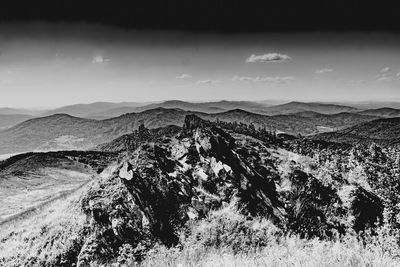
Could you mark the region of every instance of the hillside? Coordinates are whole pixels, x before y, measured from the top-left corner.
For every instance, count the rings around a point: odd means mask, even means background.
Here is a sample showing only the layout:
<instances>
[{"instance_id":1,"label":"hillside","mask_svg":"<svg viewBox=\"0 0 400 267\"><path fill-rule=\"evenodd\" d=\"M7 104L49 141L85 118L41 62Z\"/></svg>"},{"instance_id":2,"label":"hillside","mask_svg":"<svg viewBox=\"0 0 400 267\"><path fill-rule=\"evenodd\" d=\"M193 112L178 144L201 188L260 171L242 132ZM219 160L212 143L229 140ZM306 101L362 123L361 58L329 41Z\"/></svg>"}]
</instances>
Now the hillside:
<instances>
[{"instance_id":1,"label":"hillside","mask_svg":"<svg viewBox=\"0 0 400 267\"><path fill-rule=\"evenodd\" d=\"M373 116L382 117L387 118L400 117L400 109L391 108L385 107L386 108L370 109L359 112L359 114Z\"/></svg>"},{"instance_id":2,"label":"hillside","mask_svg":"<svg viewBox=\"0 0 400 267\"><path fill-rule=\"evenodd\" d=\"M35 110L14 108L2 107L0 109L0 115L17 115L24 114L33 116L36 115L40 114L43 111L39 110Z\"/></svg>"},{"instance_id":3,"label":"hillside","mask_svg":"<svg viewBox=\"0 0 400 267\"><path fill-rule=\"evenodd\" d=\"M144 103L128 102L117 103L109 102L94 102L96 103L84 104L78 104L65 106L47 111L41 114L41 116L48 116L58 114L66 114L77 117L90 117L94 114L107 110L115 108L126 107L137 107L145 104ZM122 114L117 114L120 115Z\"/></svg>"},{"instance_id":4,"label":"hillside","mask_svg":"<svg viewBox=\"0 0 400 267\"><path fill-rule=\"evenodd\" d=\"M286 114L295 113L306 111L310 111L319 113L324 114L332 114L346 112L354 112L358 110L353 107L346 106L334 104L321 103L313 102L305 103L307 102L289 102L289 103L278 105L266 108L264 111L265 114L270 115Z\"/></svg>"},{"instance_id":5,"label":"hillside","mask_svg":"<svg viewBox=\"0 0 400 267\"><path fill-rule=\"evenodd\" d=\"M269 129L296 135L299 134L308 135L326 131L331 131L335 128L343 128L373 119L373 117L356 114L346 113L330 115L319 115L307 116L294 114L274 116L266 116L245 111L238 109L220 113L211 114L172 109L158 108L137 113L130 113L117 117L99 121L95 120L79 118L64 114L58 114L41 118L37 118L26 121L9 129L0 131L0 154L5 154L30 151L68 150L73 149L88 149L110 141L120 136L131 133L138 128L140 124L144 124L147 128L156 128L171 125L182 125L185 116L193 113L204 119L214 121L218 120L248 124L252 123L257 127L265 127Z\"/></svg>"},{"instance_id":6,"label":"hillside","mask_svg":"<svg viewBox=\"0 0 400 267\"><path fill-rule=\"evenodd\" d=\"M122 107L114 108L102 111L91 115L93 118L100 117L113 117L128 113L137 112L159 108L170 109L179 109L187 111L199 112L206 113L217 113L226 111L234 109L241 109L254 112L261 110L267 106L267 105L255 102L247 101L230 101L204 102L189 102L177 100L171 100L158 103L154 103L137 107Z\"/></svg>"},{"instance_id":7,"label":"hillside","mask_svg":"<svg viewBox=\"0 0 400 267\"><path fill-rule=\"evenodd\" d=\"M391 103L372 103L369 107L367 103L359 106L350 104L348 105L336 103L300 102L291 102L280 104L283 101L263 101L259 102L249 101L232 101L198 102L192 102L177 100L163 101L165 102L153 103L123 102L119 103L105 102L99 102L87 104L81 104L66 106L40 113L40 116L47 116L57 114L66 114L77 117L81 117L100 120L116 117L129 113L136 113L158 108L173 109L179 109L189 111L207 113L219 113L237 109L241 109L250 112L265 115L283 115L304 112L314 112L322 114L351 113L358 112L363 115L367 115L381 117L395 117L398 113L398 109L392 108L387 108L382 105ZM5 114L13 114L20 110L4 109ZM368 109L371 107L379 107L376 109Z\"/></svg>"},{"instance_id":8,"label":"hillside","mask_svg":"<svg viewBox=\"0 0 400 267\"><path fill-rule=\"evenodd\" d=\"M24 114L0 114L0 130L6 128L10 127L27 120L33 118L33 116Z\"/></svg>"},{"instance_id":9,"label":"hillside","mask_svg":"<svg viewBox=\"0 0 400 267\"><path fill-rule=\"evenodd\" d=\"M368 144L375 143L383 145L392 145L400 143L400 118L390 118L388 119L379 119L368 122L363 123L338 131L330 133L324 133L316 135L312 138L314 139L354 144L359 143L364 144Z\"/></svg>"},{"instance_id":10,"label":"hillside","mask_svg":"<svg viewBox=\"0 0 400 267\"><path fill-rule=\"evenodd\" d=\"M137 107L128 107L128 106L112 108L91 114L89 117L96 118L113 117L128 113L137 112L158 108L175 109L179 109L189 111L207 113L218 113L225 112L230 110L239 109L249 112L266 115L277 115L295 113L306 111L311 111L326 114L331 114L345 112L353 112L358 110L355 108L341 105L320 103L291 102L278 105L272 105L267 102L235 101L201 102L199 103L176 100L164 101L166 102L148 104Z\"/></svg>"},{"instance_id":11,"label":"hillside","mask_svg":"<svg viewBox=\"0 0 400 267\"><path fill-rule=\"evenodd\" d=\"M391 150L369 149L318 143L308 139L280 140L274 134L248 126L225 131L229 123L214 123L203 120L195 115L187 115L181 128L172 126L151 130L142 126L135 136L120 138L109 143L120 145L127 142L116 163L105 169L100 176L61 198L56 199L26 215L0 225L0 263L5 266L91 266L169 266L196 266L230 258L230 263L246 266L257 260L277 266L294 265L295 260L301 259L316 266L346 266L349 262L357 266L394 266L399 265L397 235L388 224L381 228L385 208L390 211L390 221L399 214L395 207L398 192L390 189L399 185L399 180L389 178L399 167ZM25 156L8 160L1 170L13 168L13 172L24 167L27 160L32 160L42 168L54 168L48 162L64 166L75 157L71 155L55 160L50 158L58 154L45 153L36 158ZM138 143L131 147L131 140ZM371 230L379 234L367 234Z\"/></svg>"},{"instance_id":12,"label":"hillside","mask_svg":"<svg viewBox=\"0 0 400 267\"><path fill-rule=\"evenodd\" d=\"M99 171L103 169L116 159L116 155L111 153L89 152L54 152L52 153L28 153L14 156L4 161L0 161L0 224L17 216L75 190L95 177Z\"/></svg>"},{"instance_id":13,"label":"hillside","mask_svg":"<svg viewBox=\"0 0 400 267\"><path fill-rule=\"evenodd\" d=\"M155 128L172 124L182 124L185 114L176 110L166 110L158 109L139 113L134 113L121 116L116 118L99 121L95 120L79 118L64 114L58 114L26 121L9 129L0 131L0 154L4 154L31 151L41 151L70 149L87 149L111 140L119 136L133 132L139 125L143 123L150 128Z\"/></svg>"},{"instance_id":14,"label":"hillside","mask_svg":"<svg viewBox=\"0 0 400 267\"><path fill-rule=\"evenodd\" d=\"M359 123L376 119L376 117L362 115L350 113L341 113L329 115L327 114L322 114L314 112L305 112L283 115L267 116L248 112L241 110L233 110L222 113L208 115L200 114L196 114L205 119L214 121L219 120L230 122L246 123L247 124L252 123L257 127L264 127L281 132L297 135L297 134L308 135L328 131L333 131L334 129L347 127L351 125L355 125Z\"/></svg>"}]
</instances>

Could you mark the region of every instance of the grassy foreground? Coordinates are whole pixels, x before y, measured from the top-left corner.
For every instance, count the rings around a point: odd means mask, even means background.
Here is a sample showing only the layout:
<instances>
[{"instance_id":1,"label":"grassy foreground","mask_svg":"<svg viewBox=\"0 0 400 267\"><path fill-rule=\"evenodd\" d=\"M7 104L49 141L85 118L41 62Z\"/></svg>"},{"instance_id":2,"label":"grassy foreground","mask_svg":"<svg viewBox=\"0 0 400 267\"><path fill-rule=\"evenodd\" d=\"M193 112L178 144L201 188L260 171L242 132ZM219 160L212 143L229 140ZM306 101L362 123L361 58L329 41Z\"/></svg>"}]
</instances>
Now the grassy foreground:
<instances>
[{"instance_id":1,"label":"grassy foreground","mask_svg":"<svg viewBox=\"0 0 400 267\"><path fill-rule=\"evenodd\" d=\"M235 254L230 248L208 248L194 245L190 247L186 247L182 250L176 249L168 249L164 247L157 248L150 253L148 257L140 266L227 266L323 266L399 266L400 261L376 246L367 248L361 245L361 243L351 238L343 242L330 242L315 240L307 241L294 237L287 237L279 243L275 243L258 251L248 251Z\"/></svg>"},{"instance_id":2,"label":"grassy foreground","mask_svg":"<svg viewBox=\"0 0 400 267\"><path fill-rule=\"evenodd\" d=\"M121 252L119 259L113 266L139 266L143 267L160 266L177 266L181 267L208 266L219 266L223 267L240 266L328 266L394 266L400 266L400 250L395 236L383 227L374 235L365 235L363 239L355 234L347 234L346 236L329 240L309 239L302 239L295 235L286 235L280 230L267 220L260 218L249 219L230 208L212 212L208 218L200 221L189 226L186 234L182 233L181 242L177 247L169 248L161 245L155 247L145 254L144 260L140 263L136 263L132 260L137 252L126 246Z\"/></svg>"}]
</instances>

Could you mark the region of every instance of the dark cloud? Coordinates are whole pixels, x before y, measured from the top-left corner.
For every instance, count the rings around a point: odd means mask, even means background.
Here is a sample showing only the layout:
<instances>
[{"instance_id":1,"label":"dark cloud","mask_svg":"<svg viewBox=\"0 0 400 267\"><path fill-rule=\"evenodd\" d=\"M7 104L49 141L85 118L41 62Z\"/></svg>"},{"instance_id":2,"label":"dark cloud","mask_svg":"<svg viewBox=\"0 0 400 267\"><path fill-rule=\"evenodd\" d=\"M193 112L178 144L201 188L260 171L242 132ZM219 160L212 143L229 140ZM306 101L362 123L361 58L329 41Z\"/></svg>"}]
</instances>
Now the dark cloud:
<instances>
[{"instance_id":1,"label":"dark cloud","mask_svg":"<svg viewBox=\"0 0 400 267\"><path fill-rule=\"evenodd\" d=\"M387 0L382 2L351 0L320 1L322 0L294 1L289 2L285 1L231 0L211 0L193 1L181 0L125 1L87 0L83 1L63 0L43 0L29 1L7 0L2 2L0 10L0 21L30 20L76 22L85 22L112 25L128 28L145 29L163 29L208 30L235 32L276 31L309 30L389 30L400 29L398 21L398 9L394 8L396 2Z\"/></svg>"}]
</instances>

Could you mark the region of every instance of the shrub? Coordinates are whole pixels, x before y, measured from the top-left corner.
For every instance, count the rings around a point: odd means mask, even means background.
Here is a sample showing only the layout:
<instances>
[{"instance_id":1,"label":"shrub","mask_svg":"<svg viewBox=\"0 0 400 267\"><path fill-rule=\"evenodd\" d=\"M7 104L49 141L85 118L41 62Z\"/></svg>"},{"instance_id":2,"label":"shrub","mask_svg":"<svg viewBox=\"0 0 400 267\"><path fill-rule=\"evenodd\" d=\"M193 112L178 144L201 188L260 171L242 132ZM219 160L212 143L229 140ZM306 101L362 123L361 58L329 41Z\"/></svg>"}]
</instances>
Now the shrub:
<instances>
[{"instance_id":1,"label":"shrub","mask_svg":"<svg viewBox=\"0 0 400 267\"><path fill-rule=\"evenodd\" d=\"M190 224L188 227L189 234L181 238L181 243L185 246L200 246L218 248L222 248L223 247L236 253L243 251L254 250L266 246L271 242L275 241L277 237L281 235L281 231L269 221L267 219L256 217L247 217L239 212L234 204L216 211L211 211L209 215L206 219Z\"/></svg>"}]
</instances>

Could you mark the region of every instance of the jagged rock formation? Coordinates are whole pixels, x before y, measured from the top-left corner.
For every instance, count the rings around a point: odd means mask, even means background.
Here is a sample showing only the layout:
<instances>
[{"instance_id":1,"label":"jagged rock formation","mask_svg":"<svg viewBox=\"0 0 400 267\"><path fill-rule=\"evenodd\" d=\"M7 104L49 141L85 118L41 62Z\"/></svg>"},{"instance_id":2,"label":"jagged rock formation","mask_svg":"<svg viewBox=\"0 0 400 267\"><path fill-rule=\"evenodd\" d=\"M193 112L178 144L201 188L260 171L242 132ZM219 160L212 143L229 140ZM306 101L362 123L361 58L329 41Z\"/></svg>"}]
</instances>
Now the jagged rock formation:
<instances>
[{"instance_id":1,"label":"jagged rock formation","mask_svg":"<svg viewBox=\"0 0 400 267\"><path fill-rule=\"evenodd\" d=\"M213 124L203 120L194 115L186 116L182 131L171 138L163 137L147 139L136 148L121 165L113 177L90 190L83 200L83 209L92 219L92 227L95 229L81 251L80 261L83 267L86 259L95 259L108 253L111 257L112 251L104 252L104 242L116 249L125 242L135 246L142 242L149 244L158 241L168 245L175 244L178 240L178 230L189 220L204 217L210 209L218 208L236 197L245 214L266 216L278 224L283 223L285 215L269 171L260 158L256 159L249 155L258 153L237 147L234 138Z\"/></svg>"}]
</instances>

